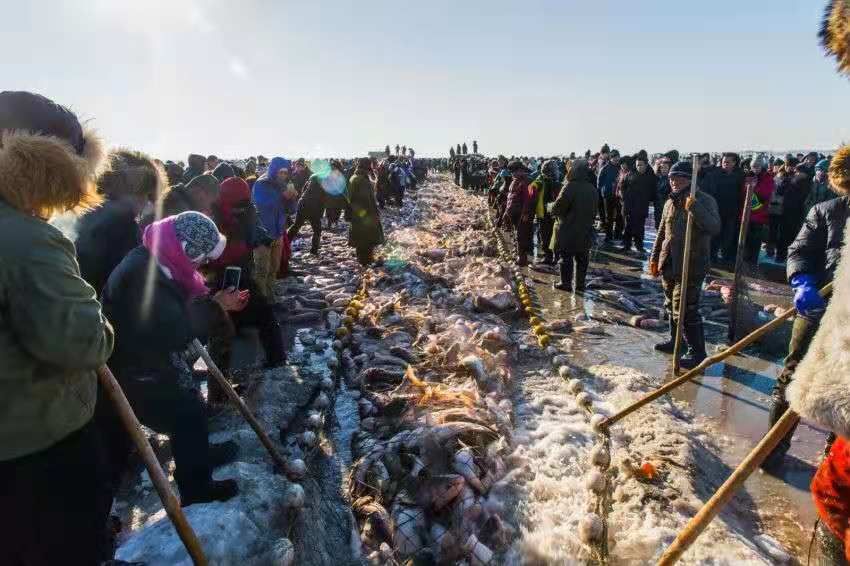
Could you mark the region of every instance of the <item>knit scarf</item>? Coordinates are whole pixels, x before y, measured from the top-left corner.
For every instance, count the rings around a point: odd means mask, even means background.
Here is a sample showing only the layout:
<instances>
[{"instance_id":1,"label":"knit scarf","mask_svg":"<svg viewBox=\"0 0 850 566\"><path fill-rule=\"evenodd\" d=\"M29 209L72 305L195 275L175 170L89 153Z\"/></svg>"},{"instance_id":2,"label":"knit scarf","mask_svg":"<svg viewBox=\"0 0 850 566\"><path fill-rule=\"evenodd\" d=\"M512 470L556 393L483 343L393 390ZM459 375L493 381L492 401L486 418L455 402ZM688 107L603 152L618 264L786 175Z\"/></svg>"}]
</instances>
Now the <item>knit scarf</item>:
<instances>
[{"instance_id":1,"label":"knit scarf","mask_svg":"<svg viewBox=\"0 0 850 566\"><path fill-rule=\"evenodd\" d=\"M208 294L209 291L202 276L197 270L196 266L185 253L176 233L174 225L174 217L168 217L151 224L145 229L143 237L143 244L160 265L166 269L172 278L182 290L188 294L190 300Z\"/></svg>"}]
</instances>

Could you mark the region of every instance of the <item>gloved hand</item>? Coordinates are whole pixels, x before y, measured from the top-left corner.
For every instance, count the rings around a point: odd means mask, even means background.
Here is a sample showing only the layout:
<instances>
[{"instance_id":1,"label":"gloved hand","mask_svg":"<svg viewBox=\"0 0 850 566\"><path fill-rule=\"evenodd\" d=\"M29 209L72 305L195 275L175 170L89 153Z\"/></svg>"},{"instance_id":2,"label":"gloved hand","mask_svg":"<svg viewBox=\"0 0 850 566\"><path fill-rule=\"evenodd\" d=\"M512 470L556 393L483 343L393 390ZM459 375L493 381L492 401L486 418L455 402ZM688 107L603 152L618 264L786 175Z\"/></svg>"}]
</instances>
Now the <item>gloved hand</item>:
<instances>
[{"instance_id":1,"label":"gloved hand","mask_svg":"<svg viewBox=\"0 0 850 566\"><path fill-rule=\"evenodd\" d=\"M694 197L690 196L689 195L686 199L684 207L686 211L691 211L695 203L696 202Z\"/></svg>"},{"instance_id":2,"label":"gloved hand","mask_svg":"<svg viewBox=\"0 0 850 566\"><path fill-rule=\"evenodd\" d=\"M807 274L797 274L792 277L791 282L791 286L794 291L794 305L800 315L807 318L816 318L820 316L825 309L825 302L818 292L814 276Z\"/></svg>"}]
</instances>

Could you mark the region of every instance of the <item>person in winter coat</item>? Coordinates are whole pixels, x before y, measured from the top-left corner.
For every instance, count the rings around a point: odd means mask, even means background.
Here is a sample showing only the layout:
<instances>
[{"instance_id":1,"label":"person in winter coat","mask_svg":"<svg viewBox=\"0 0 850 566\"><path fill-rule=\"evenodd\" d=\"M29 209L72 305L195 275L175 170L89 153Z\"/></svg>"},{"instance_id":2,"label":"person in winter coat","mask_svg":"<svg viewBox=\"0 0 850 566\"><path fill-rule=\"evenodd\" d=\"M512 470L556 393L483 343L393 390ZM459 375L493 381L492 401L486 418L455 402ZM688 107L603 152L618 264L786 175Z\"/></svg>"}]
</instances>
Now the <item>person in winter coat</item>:
<instances>
[{"instance_id":1,"label":"person in winter coat","mask_svg":"<svg viewBox=\"0 0 850 566\"><path fill-rule=\"evenodd\" d=\"M372 166L370 158L360 158L356 168L349 182L350 205L347 211L347 217L350 222L349 245L355 248L358 260L364 267L369 265L374 261L373 256L375 247L384 243L384 235L372 181L370 177Z\"/></svg>"},{"instance_id":2,"label":"person in winter coat","mask_svg":"<svg viewBox=\"0 0 850 566\"><path fill-rule=\"evenodd\" d=\"M594 238L594 225L599 197L598 192L592 181L593 175L586 160L580 159L572 162L566 173L566 181L557 198L550 206L550 213L555 219L552 241L550 247L560 260L560 282L552 284L555 289L580 293L584 292L587 269L589 262L589 254Z\"/></svg>"},{"instance_id":3,"label":"person in winter coat","mask_svg":"<svg viewBox=\"0 0 850 566\"><path fill-rule=\"evenodd\" d=\"M351 175L346 173L349 169L353 174L353 167L343 167L342 162L335 160L331 160L330 165L331 170L329 175L324 177L321 184L323 190L325 214L327 221L327 225L329 229L334 229L337 224L343 210L347 207L349 198L347 180Z\"/></svg>"},{"instance_id":4,"label":"person in winter coat","mask_svg":"<svg viewBox=\"0 0 850 566\"><path fill-rule=\"evenodd\" d=\"M144 209L153 206L168 189L166 175L162 168L144 153L128 150L115 150L108 155L109 168L97 178L97 191L106 198L101 205L86 212L78 218L75 228L76 235L75 247L82 277L99 293L103 288L109 275L127 253L141 243L139 219Z\"/></svg>"},{"instance_id":5,"label":"person in winter coat","mask_svg":"<svg viewBox=\"0 0 850 566\"><path fill-rule=\"evenodd\" d=\"M286 231L288 215L292 213L293 209L297 202L298 193L290 180L290 161L282 157L275 157L270 161L268 169L254 184L252 191L252 197L258 211L260 220L272 241L269 246L257 248L254 253L255 266L254 275L260 291L269 302L275 302L273 289L281 263L281 256L284 244L283 237Z\"/></svg>"},{"instance_id":6,"label":"person in winter coat","mask_svg":"<svg viewBox=\"0 0 850 566\"><path fill-rule=\"evenodd\" d=\"M783 207L785 184L787 177L785 163L783 159L777 159L774 163L774 191L768 206L768 235L766 243L766 253L768 257L775 257L778 244L780 239L781 221Z\"/></svg>"},{"instance_id":7,"label":"person in winter coat","mask_svg":"<svg viewBox=\"0 0 850 566\"><path fill-rule=\"evenodd\" d=\"M195 154L190 154L187 159L187 167L184 172L182 179L182 183L185 185L189 183L193 179L198 176L203 175L206 169L206 159L203 155Z\"/></svg>"},{"instance_id":8,"label":"person in winter coat","mask_svg":"<svg viewBox=\"0 0 850 566\"><path fill-rule=\"evenodd\" d=\"M502 224L515 231L517 263L520 267L528 264L528 253L532 250L533 236L534 205L536 197L533 186L529 182L528 176L529 170L520 161L513 161L508 168L513 176L508 193Z\"/></svg>"},{"instance_id":9,"label":"person in winter coat","mask_svg":"<svg viewBox=\"0 0 850 566\"><path fill-rule=\"evenodd\" d=\"M826 304L817 291L833 280L844 246L844 236L850 202L850 146L843 146L836 154L829 168L829 181L834 191L842 196L816 205L810 210L805 222L788 250L786 270L789 282L794 292L794 305L798 313L794 320L787 356L772 393L770 416L770 424L774 425L788 407L786 399L786 390L793 379L797 366L806 354L824 311ZM768 457L763 466L769 469L780 466L788 449L793 435L793 428Z\"/></svg>"},{"instance_id":10,"label":"person in winter coat","mask_svg":"<svg viewBox=\"0 0 850 566\"><path fill-rule=\"evenodd\" d=\"M668 176L669 171L672 164L668 158L662 157L659 161L656 170L656 188L653 206L654 225L657 231L659 227L664 206L670 194L670 186Z\"/></svg>"},{"instance_id":11,"label":"person in winter coat","mask_svg":"<svg viewBox=\"0 0 850 566\"><path fill-rule=\"evenodd\" d=\"M188 211L196 211L209 216L213 214L214 205L219 197L220 183L216 178L209 174L202 174L194 178L186 184L181 184L171 187L163 199L161 217L171 216ZM148 214L142 222L143 227L149 225L154 219L154 214Z\"/></svg>"},{"instance_id":12,"label":"person in winter coat","mask_svg":"<svg viewBox=\"0 0 850 566\"><path fill-rule=\"evenodd\" d=\"M212 176L214 176L220 183L224 182L228 178L236 176L236 172L233 166L227 162L221 161L216 166L211 172Z\"/></svg>"},{"instance_id":13,"label":"person in winter coat","mask_svg":"<svg viewBox=\"0 0 850 566\"><path fill-rule=\"evenodd\" d=\"M721 221L716 201L709 195L697 190L695 198L688 195L693 171L689 162L678 162L671 169L669 175L671 193L663 211L661 224L650 257L649 272L652 277L661 276L665 299L665 305L670 321L670 340L655 346L656 350L667 353L673 353L678 324L683 324L683 333L689 351L680 362L680 367L690 369L699 364L706 356L703 324L699 309L702 292L702 284L710 264L711 239L721 231ZM681 280L684 258L685 236L688 213L694 218L687 287L683 289ZM685 300L685 321L678 321L680 300Z\"/></svg>"},{"instance_id":14,"label":"person in winter coat","mask_svg":"<svg viewBox=\"0 0 850 566\"><path fill-rule=\"evenodd\" d=\"M266 356L266 367L277 367L285 362L286 356L280 325L273 313L272 307L258 287L253 275L253 252L255 248L269 242L259 222L247 183L239 177L230 177L221 184L221 195L216 207L214 219L219 230L228 240L221 256L209 263L204 270L210 274L214 289L223 289L226 267L239 267L241 271L239 289L247 292L248 300L243 310L229 313L232 324L225 326L217 326L212 332L209 349L211 355L223 372L227 372L231 365L232 340L236 329L246 326L258 327L260 340ZM208 384L209 400L214 403L224 401L223 391L219 389L216 381L212 380Z\"/></svg>"},{"instance_id":15,"label":"person in winter coat","mask_svg":"<svg viewBox=\"0 0 850 566\"><path fill-rule=\"evenodd\" d=\"M815 205L835 198L837 195L831 188L828 176L829 162L826 158L818 162L815 166L815 172L810 193L806 199L804 207L807 216L811 208Z\"/></svg>"},{"instance_id":16,"label":"person in winter coat","mask_svg":"<svg viewBox=\"0 0 850 566\"><path fill-rule=\"evenodd\" d=\"M321 242L322 226L322 217L325 212L325 204L331 195L338 196L345 195L346 183L341 170L341 165L337 162L332 162L329 166L331 170L312 174L301 195L295 220L287 232L289 240L294 241L305 222L309 222L312 230L312 242L310 253L318 256Z\"/></svg>"},{"instance_id":17,"label":"person in winter coat","mask_svg":"<svg viewBox=\"0 0 850 566\"><path fill-rule=\"evenodd\" d=\"M762 243L766 236L769 221L768 208L775 188L774 179L768 170L766 158L758 156L751 162L751 174L746 179L742 194L742 201L746 196L746 186L748 182L753 184L752 198L749 204L750 208L750 216L744 251L744 262L757 266ZM747 202L742 205L747 206Z\"/></svg>"},{"instance_id":18,"label":"person in winter coat","mask_svg":"<svg viewBox=\"0 0 850 566\"><path fill-rule=\"evenodd\" d=\"M553 202L557 196L559 188L556 181L557 172L554 161L547 161L542 165L540 174L532 183L532 189L536 195L534 215L539 251L543 258L541 263L545 265L554 265L555 261L550 246L553 230L554 220L548 211L548 205Z\"/></svg>"},{"instance_id":19,"label":"person in winter coat","mask_svg":"<svg viewBox=\"0 0 850 566\"><path fill-rule=\"evenodd\" d=\"M100 201L94 183L105 160L101 141L69 110L38 94L8 91L0 93L0 357L3 367L0 382L0 527L0 565L98 564L113 557L105 536L112 495L103 441L93 419L99 382L94 372L105 364L113 348L113 330L103 315L94 289L81 278L72 242L46 220L54 214L91 207Z\"/></svg>"},{"instance_id":20,"label":"person in winter coat","mask_svg":"<svg viewBox=\"0 0 850 566\"><path fill-rule=\"evenodd\" d=\"M744 180L744 173L739 164L739 157L736 153L728 152L723 154L720 169L714 172L712 183L714 192L713 196L720 212L721 220L721 232L712 240L712 251L711 256L712 262L717 262L722 254L723 261L730 264L734 263L737 252L737 245L741 215L741 208L740 195Z\"/></svg>"},{"instance_id":21,"label":"person in winter coat","mask_svg":"<svg viewBox=\"0 0 850 566\"><path fill-rule=\"evenodd\" d=\"M223 290L210 299L204 279L196 269L204 262L219 257L226 246L226 240L218 231L213 221L202 214L191 211L154 222L144 230L143 244L130 252L110 276L102 296L104 312L116 329L115 349L109 363L141 423L158 432L169 436L176 467L174 475L180 492L182 505L229 499L239 491L234 480L217 481L212 479L213 468L235 458L235 444L231 442L209 446L205 405L193 381L191 366L197 356L186 353L192 341L208 328L207 321L198 319L199 310L189 308L190 301L205 297L210 312L217 310L237 311L244 308L246 297L235 291Z\"/></svg>"},{"instance_id":22,"label":"person in winter coat","mask_svg":"<svg viewBox=\"0 0 850 566\"><path fill-rule=\"evenodd\" d=\"M640 254L645 254L644 246L645 226L650 204L655 201L657 189L657 178L648 163L648 157L645 151L636 155L635 164L635 169L627 174L621 186L621 194L625 224L622 252L630 252L633 244Z\"/></svg>"},{"instance_id":23,"label":"person in winter coat","mask_svg":"<svg viewBox=\"0 0 850 566\"><path fill-rule=\"evenodd\" d=\"M785 185L783 197L783 207L781 223L781 239L777 248L776 261L782 262L786 260L788 248L797 236L803 224L806 212L805 204L812 186L811 178L801 169L796 161L792 161L793 164L787 181Z\"/></svg>"},{"instance_id":24,"label":"person in winter coat","mask_svg":"<svg viewBox=\"0 0 850 566\"><path fill-rule=\"evenodd\" d=\"M597 184L604 207L604 224L607 243L615 239L621 239L623 224L621 207L616 192L616 188L620 167L620 154L615 150L610 153L610 159L606 160L604 152L600 157L600 163L597 178Z\"/></svg>"}]
</instances>

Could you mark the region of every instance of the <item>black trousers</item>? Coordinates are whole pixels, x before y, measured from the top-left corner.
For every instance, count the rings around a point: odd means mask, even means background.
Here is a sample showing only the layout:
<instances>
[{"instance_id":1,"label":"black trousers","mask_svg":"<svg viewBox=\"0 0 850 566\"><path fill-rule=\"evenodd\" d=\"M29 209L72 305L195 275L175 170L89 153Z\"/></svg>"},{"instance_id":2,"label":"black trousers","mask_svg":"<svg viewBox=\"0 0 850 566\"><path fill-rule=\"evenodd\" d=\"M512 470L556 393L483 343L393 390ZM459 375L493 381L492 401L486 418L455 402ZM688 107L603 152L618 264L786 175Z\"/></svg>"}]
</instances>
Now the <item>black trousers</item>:
<instances>
[{"instance_id":1,"label":"black trousers","mask_svg":"<svg viewBox=\"0 0 850 566\"><path fill-rule=\"evenodd\" d=\"M625 220L624 236L623 245L629 247L633 244L639 250L644 250L645 227L646 219L645 215L628 214L624 214Z\"/></svg>"},{"instance_id":2,"label":"black trousers","mask_svg":"<svg viewBox=\"0 0 850 566\"><path fill-rule=\"evenodd\" d=\"M605 225L606 238L609 239L613 238L618 239L622 238L623 232L623 219L621 203L621 199L616 196L610 196L604 198L606 212Z\"/></svg>"},{"instance_id":3,"label":"black trousers","mask_svg":"<svg viewBox=\"0 0 850 566\"><path fill-rule=\"evenodd\" d=\"M307 215L299 210L292 225L288 228L287 233L290 241L294 241L297 237L302 226L308 221L312 229L312 239L311 252L317 254L319 250L321 241L322 225L321 220L324 210L322 210L317 214Z\"/></svg>"},{"instance_id":4,"label":"black trousers","mask_svg":"<svg viewBox=\"0 0 850 566\"><path fill-rule=\"evenodd\" d=\"M533 245L533 235L534 225L532 220L521 221L515 226L516 244L517 259L523 262L527 261L527 255L532 251Z\"/></svg>"},{"instance_id":5,"label":"black trousers","mask_svg":"<svg viewBox=\"0 0 850 566\"><path fill-rule=\"evenodd\" d=\"M174 475L184 504L202 497L212 479L212 472L209 457L209 445L207 419L204 402L198 390L180 386L170 373L155 376L139 375L121 379L121 384L130 403L141 423L159 433L168 435L175 464Z\"/></svg>"},{"instance_id":6,"label":"black trousers","mask_svg":"<svg viewBox=\"0 0 850 566\"><path fill-rule=\"evenodd\" d=\"M559 253L561 261L560 271L562 284L570 287L577 291L584 291L586 278L589 262L589 251L575 253Z\"/></svg>"},{"instance_id":7,"label":"black trousers","mask_svg":"<svg viewBox=\"0 0 850 566\"><path fill-rule=\"evenodd\" d=\"M104 446L94 421L90 422L46 450L0 463L0 564L7 566L94 566L112 557L106 527L113 496Z\"/></svg>"}]
</instances>

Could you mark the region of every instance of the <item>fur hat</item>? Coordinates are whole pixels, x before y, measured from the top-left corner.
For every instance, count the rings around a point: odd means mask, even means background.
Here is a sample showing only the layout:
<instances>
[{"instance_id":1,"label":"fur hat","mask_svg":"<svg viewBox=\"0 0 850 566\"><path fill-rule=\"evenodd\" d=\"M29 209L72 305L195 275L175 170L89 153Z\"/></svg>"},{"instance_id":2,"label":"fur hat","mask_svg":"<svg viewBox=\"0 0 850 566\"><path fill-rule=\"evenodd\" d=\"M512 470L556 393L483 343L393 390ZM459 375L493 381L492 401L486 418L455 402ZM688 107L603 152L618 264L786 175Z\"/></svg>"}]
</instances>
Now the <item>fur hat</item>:
<instances>
[{"instance_id":1,"label":"fur hat","mask_svg":"<svg viewBox=\"0 0 850 566\"><path fill-rule=\"evenodd\" d=\"M828 171L830 183L833 190L840 194L850 194L850 145L845 145L838 150L830 162Z\"/></svg>"},{"instance_id":2,"label":"fur hat","mask_svg":"<svg viewBox=\"0 0 850 566\"><path fill-rule=\"evenodd\" d=\"M74 113L67 108L57 104L43 96L27 92L0 91L0 198L16 209L46 218L54 213L88 208L98 203L100 198L95 188L95 181L105 164L103 144L93 131L83 127Z\"/></svg>"},{"instance_id":3,"label":"fur hat","mask_svg":"<svg viewBox=\"0 0 850 566\"><path fill-rule=\"evenodd\" d=\"M610 153L610 148L608 144L604 144L600 150L600 153L605 154Z\"/></svg>"},{"instance_id":4,"label":"fur hat","mask_svg":"<svg viewBox=\"0 0 850 566\"><path fill-rule=\"evenodd\" d=\"M637 152L634 157L635 161L641 161L648 162L648 155L646 151L647 150L642 149Z\"/></svg>"},{"instance_id":5,"label":"fur hat","mask_svg":"<svg viewBox=\"0 0 850 566\"><path fill-rule=\"evenodd\" d=\"M110 152L108 157L109 169L102 173L97 180L97 190L102 194L113 197L130 194L142 196L152 201L156 200L168 190L168 183L166 174L162 166L156 163L151 157L144 153L127 149L118 149Z\"/></svg>"},{"instance_id":6,"label":"fur hat","mask_svg":"<svg viewBox=\"0 0 850 566\"><path fill-rule=\"evenodd\" d=\"M850 0L831 0L826 7L819 35L822 45L828 54L837 60L839 72L850 75Z\"/></svg>"}]
</instances>

